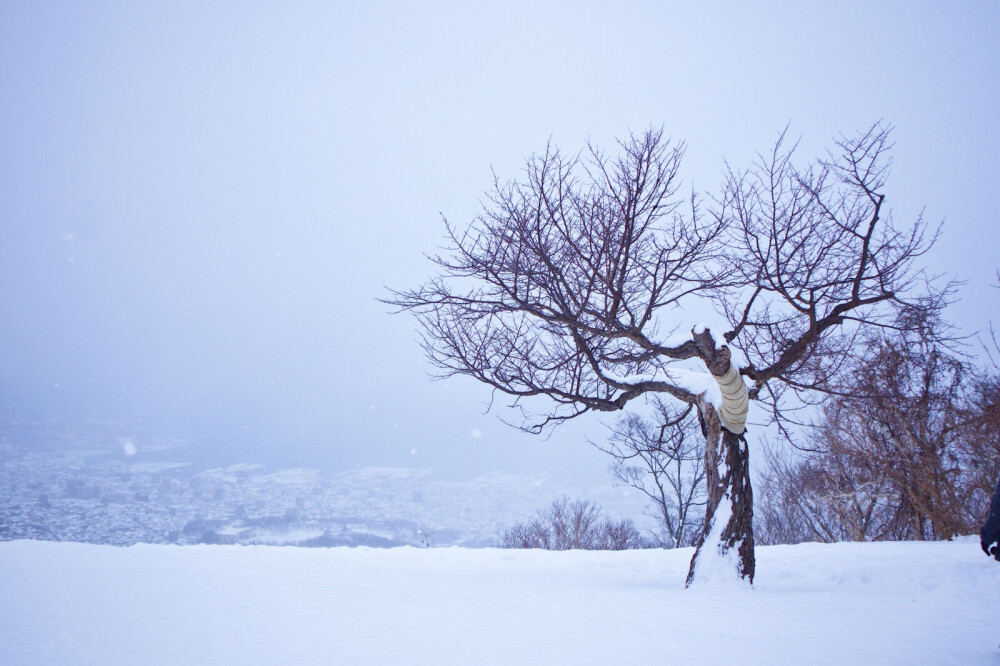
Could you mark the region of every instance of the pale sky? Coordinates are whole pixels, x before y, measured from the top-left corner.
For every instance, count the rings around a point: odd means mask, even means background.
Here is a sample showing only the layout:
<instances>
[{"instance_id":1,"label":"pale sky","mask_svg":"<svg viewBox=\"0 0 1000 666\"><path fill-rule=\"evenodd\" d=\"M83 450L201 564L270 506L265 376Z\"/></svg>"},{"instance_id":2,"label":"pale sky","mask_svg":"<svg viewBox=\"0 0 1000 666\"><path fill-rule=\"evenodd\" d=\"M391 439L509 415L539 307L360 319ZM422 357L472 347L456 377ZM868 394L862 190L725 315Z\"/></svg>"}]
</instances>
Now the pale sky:
<instances>
[{"instance_id":1,"label":"pale sky","mask_svg":"<svg viewBox=\"0 0 1000 666\"><path fill-rule=\"evenodd\" d=\"M688 145L684 185L708 192L718 187L725 162L744 167L788 124L804 159L819 154L832 138L883 119L895 126L894 168L885 193L899 223L923 213L944 225L939 246L927 259L929 270L967 280L952 315L967 334L1000 318L1000 290L995 289L1000 227L994 201L1000 176L1000 3L805 3L621 2L586 3L0 2L0 413L5 418L56 416L71 421L117 419L124 435L156 428L254 457L263 451L292 465L322 459L329 465L415 465L467 476L501 468L602 478L608 460L580 440L603 435L598 419L587 417L546 441L520 434L483 411L490 392L468 380L431 383L412 318L386 313L384 286L414 287L433 272L425 257L442 241L441 214L460 224L473 217L495 171L503 179L517 176L525 158L550 139L570 151L655 125Z\"/></svg>"}]
</instances>

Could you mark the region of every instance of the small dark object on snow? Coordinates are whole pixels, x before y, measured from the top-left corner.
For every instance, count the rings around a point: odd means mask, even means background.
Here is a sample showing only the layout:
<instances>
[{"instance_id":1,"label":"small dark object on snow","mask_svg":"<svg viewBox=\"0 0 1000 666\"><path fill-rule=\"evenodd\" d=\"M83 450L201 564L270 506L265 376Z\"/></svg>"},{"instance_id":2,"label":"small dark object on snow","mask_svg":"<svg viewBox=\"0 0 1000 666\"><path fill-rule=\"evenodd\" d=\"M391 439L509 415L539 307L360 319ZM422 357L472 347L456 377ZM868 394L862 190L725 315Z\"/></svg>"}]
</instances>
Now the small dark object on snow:
<instances>
[{"instance_id":1,"label":"small dark object on snow","mask_svg":"<svg viewBox=\"0 0 1000 666\"><path fill-rule=\"evenodd\" d=\"M994 558L1000 561L1000 529L1000 478L992 497L990 512L981 532L981 545L984 552L988 555L992 554Z\"/></svg>"}]
</instances>

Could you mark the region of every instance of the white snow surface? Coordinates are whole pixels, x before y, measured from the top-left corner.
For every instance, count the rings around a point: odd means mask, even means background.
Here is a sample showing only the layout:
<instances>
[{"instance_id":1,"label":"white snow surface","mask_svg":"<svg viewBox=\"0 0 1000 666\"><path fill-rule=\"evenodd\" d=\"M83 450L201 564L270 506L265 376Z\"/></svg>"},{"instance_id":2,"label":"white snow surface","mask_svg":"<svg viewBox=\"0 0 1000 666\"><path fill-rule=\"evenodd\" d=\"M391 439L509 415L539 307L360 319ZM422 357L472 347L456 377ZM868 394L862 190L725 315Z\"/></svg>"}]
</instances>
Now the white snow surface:
<instances>
[{"instance_id":1,"label":"white snow surface","mask_svg":"<svg viewBox=\"0 0 1000 666\"><path fill-rule=\"evenodd\" d=\"M997 616L1000 564L984 556L973 537L952 542L808 544L759 548L756 585L682 587L692 549L612 552L559 552L486 549L379 549L140 545L124 548L64 542L14 541L0 543L0 663L5 664L701 664L1000 664L1000 621Z\"/></svg>"}]
</instances>

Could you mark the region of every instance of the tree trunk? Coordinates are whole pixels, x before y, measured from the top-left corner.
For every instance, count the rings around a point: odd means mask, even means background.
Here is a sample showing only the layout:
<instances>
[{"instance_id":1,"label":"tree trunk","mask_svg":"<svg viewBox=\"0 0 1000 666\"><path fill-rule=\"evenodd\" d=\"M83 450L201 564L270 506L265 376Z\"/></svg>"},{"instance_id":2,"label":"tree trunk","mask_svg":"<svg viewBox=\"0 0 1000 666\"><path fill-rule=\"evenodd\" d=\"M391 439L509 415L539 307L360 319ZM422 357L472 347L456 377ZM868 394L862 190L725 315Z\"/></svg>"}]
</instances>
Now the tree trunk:
<instances>
[{"instance_id":1,"label":"tree trunk","mask_svg":"<svg viewBox=\"0 0 1000 666\"><path fill-rule=\"evenodd\" d=\"M705 442L704 460L706 492L706 513L714 510L722 498L725 487L720 476L720 464L725 458L725 453L722 442L723 429L717 413L710 403L702 395L698 401L697 406L701 420Z\"/></svg>"},{"instance_id":2,"label":"tree trunk","mask_svg":"<svg viewBox=\"0 0 1000 666\"><path fill-rule=\"evenodd\" d=\"M748 447L743 436L748 403L747 390L730 358L729 349L724 345L717 348L708 329L694 334L702 359L722 390L722 402L717 410L703 394L698 404L706 439L706 468L707 496L705 528L696 545L686 582L688 587L697 579L730 578L734 575L752 584L755 571L753 524L753 499L749 472Z\"/></svg>"},{"instance_id":3,"label":"tree trunk","mask_svg":"<svg viewBox=\"0 0 1000 666\"><path fill-rule=\"evenodd\" d=\"M719 498L716 504L707 504L705 529L697 543L695 553L691 561L686 583L689 588L697 578L714 576L704 571L704 560L716 557L724 561L726 567L734 566L737 577L752 584L755 572L754 538L752 525L753 515L753 499L749 473L748 447L743 437L723 429L720 442L725 458L725 467L719 483L721 493L709 493L710 497L714 494ZM726 524L715 524L724 520Z\"/></svg>"}]
</instances>

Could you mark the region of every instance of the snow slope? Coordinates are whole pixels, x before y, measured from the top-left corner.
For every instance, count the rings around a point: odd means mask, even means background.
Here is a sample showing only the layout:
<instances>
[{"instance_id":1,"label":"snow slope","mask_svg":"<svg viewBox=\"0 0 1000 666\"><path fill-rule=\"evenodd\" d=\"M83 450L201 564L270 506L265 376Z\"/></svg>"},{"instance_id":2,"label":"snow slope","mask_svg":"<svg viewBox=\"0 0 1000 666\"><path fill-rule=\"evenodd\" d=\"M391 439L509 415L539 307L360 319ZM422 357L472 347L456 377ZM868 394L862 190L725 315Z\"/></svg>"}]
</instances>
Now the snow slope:
<instances>
[{"instance_id":1,"label":"snow slope","mask_svg":"<svg viewBox=\"0 0 1000 666\"><path fill-rule=\"evenodd\" d=\"M580 552L509 551L492 549L315 549L271 547L138 545L126 548L73 543L18 541L0 543L0 663L5 664L513 664L723 664L1000 664L1000 564L985 557L973 538L954 542L805 545L758 548L758 583L751 589L730 584L683 590L690 551Z\"/></svg>"}]
</instances>

